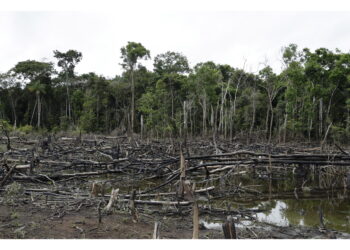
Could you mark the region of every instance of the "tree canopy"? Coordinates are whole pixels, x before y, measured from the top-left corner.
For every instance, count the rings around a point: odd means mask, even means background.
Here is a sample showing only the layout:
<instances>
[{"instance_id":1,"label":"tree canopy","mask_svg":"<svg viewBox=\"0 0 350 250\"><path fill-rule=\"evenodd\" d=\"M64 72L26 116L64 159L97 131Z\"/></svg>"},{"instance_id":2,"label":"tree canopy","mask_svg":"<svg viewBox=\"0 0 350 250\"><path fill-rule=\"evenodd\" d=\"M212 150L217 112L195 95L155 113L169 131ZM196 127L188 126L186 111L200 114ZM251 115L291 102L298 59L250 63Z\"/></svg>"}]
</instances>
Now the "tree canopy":
<instances>
[{"instance_id":1,"label":"tree canopy","mask_svg":"<svg viewBox=\"0 0 350 250\"><path fill-rule=\"evenodd\" d=\"M28 60L19 62L12 68L0 75L0 117L15 127L31 126L50 131L56 131L76 128L88 132L109 133L113 131L120 133L143 133L147 136L167 137L185 136L209 136L213 134L229 139L242 138L280 142L291 140L321 141L326 138L341 143L346 143L350 137L350 54L336 49L319 48L313 51L308 48L299 48L295 43L282 47L283 70L276 73L269 64L256 73L248 72L243 68L235 68L227 64L223 65L210 61L199 63L191 67L186 56L179 52L167 51L154 57L152 71L142 65L142 60L151 59L149 50L140 43L129 42L119 50L124 72L110 79L92 72L85 74L77 74L74 69L83 58L82 53L76 50L69 50L65 52L53 51L55 62L47 62ZM61 69L56 72L54 65Z\"/></svg>"}]
</instances>

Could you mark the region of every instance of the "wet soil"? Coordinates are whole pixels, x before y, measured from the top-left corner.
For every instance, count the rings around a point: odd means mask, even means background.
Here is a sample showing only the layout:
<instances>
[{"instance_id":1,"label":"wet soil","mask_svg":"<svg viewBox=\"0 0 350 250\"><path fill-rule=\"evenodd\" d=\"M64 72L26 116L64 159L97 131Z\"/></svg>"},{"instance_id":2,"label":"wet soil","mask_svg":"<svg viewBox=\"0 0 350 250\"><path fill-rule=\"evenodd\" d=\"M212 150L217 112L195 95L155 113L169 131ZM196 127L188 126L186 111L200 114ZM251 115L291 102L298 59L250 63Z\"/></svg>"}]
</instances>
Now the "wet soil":
<instances>
[{"instance_id":1,"label":"wet soil","mask_svg":"<svg viewBox=\"0 0 350 250\"><path fill-rule=\"evenodd\" d=\"M84 205L77 204L75 211L69 211L62 207L54 209L47 207L40 207L33 204L23 203L15 205L0 205L0 238L3 239L152 239L155 221L161 222L160 233L160 239L192 239L192 218L190 215L178 216L166 216L152 215L140 213L139 219L136 223L127 211L119 211L115 210L111 213L107 215L103 215L100 223L97 208ZM333 239L338 238L349 239L350 235L332 230L326 230L316 227L311 228L298 226L280 227L269 223L255 222L253 225L247 226L237 223L236 228L238 239ZM200 227L199 239L225 239L220 224L216 223L215 227L203 223ZM209 218L203 215L202 218Z\"/></svg>"},{"instance_id":2,"label":"wet soil","mask_svg":"<svg viewBox=\"0 0 350 250\"><path fill-rule=\"evenodd\" d=\"M192 239L193 228L191 201L182 198L181 202L189 202L190 205L177 205L172 203L180 201L177 192L179 184L179 145L164 141L131 142L123 137L93 137L85 139L63 137L50 141L40 138L35 140L18 138L13 139L13 150L1 153L1 181L5 180L0 190L0 239L152 239L155 222L160 222L160 239ZM330 199L349 200L345 179L347 171L348 158L337 156L337 162L327 162L327 166L313 166L301 171L302 178L296 179L294 172L300 168L300 164L291 164L287 160L283 163L268 164L269 159L266 153L284 156L288 153L307 154L307 148L294 148L290 146L243 145L238 143L226 142L191 141L185 150L186 166L189 170L186 179L197 184L196 189L214 188L194 196L198 199L200 224L199 239L224 239L222 226L228 215L232 215L236 226L238 239L290 239L319 238L323 239L344 238L350 239L350 234L333 230L328 226L326 218L323 223L323 214L312 226L292 225L282 226L267 222L259 221L259 213L265 212L254 207L244 208L232 204L284 198L298 201L288 203L289 207L307 211L306 205L316 212L314 203L297 205L300 199L322 199L333 207ZM106 207L112 187L120 189L120 196L110 212L99 212L98 207ZM91 184L96 183L106 183L105 196L91 197ZM133 190L137 191L136 220L129 205L130 196ZM145 205L143 202L154 201L169 202L173 205ZM323 213L327 216L340 211L328 209L325 205ZM340 224L349 223L347 214L338 218ZM12 167L21 166L10 175ZM289 215L289 219L300 220L294 215ZM241 152L238 154L224 155L228 152ZM218 221L214 226L209 223L214 220ZM271 210L272 205L262 207ZM331 164L340 164L335 169ZM321 165L326 163L320 158ZM334 192L338 188L342 193ZM324 153L316 152L321 157ZM204 170L203 163L208 165Z\"/></svg>"}]
</instances>

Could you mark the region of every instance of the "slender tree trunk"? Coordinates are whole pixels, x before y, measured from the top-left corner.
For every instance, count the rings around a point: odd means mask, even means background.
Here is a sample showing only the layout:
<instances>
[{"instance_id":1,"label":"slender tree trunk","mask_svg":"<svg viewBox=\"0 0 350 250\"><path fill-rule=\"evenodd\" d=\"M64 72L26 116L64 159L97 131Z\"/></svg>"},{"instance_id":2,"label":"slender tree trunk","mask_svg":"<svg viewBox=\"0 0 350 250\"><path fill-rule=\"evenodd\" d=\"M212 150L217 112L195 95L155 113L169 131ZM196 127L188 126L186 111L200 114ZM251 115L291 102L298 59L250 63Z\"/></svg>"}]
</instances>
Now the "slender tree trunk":
<instances>
[{"instance_id":1,"label":"slender tree trunk","mask_svg":"<svg viewBox=\"0 0 350 250\"><path fill-rule=\"evenodd\" d=\"M16 130L17 122L16 107L15 108L16 104L15 106L12 95L10 94L11 107L12 109L14 121L14 125L13 125Z\"/></svg>"},{"instance_id":2,"label":"slender tree trunk","mask_svg":"<svg viewBox=\"0 0 350 250\"><path fill-rule=\"evenodd\" d=\"M235 91L233 103L233 114L235 117L236 111L236 105L237 95L239 87L239 83L238 82L237 87Z\"/></svg>"},{"instance_id":3,"label":"slender tree trunk","mask_svg":"<svg viewBox=\"0 0 350 250\"><path fill-rule=\"evenodd\" d=\"M287 142L286 141L287 128L288 118L288 114L289 113L285 112L284 126L283 135L283 143Z\"/></svg>"},{"instance_id":4,"label":"slender tree trunk","mask_svg":"<svg viewBox=\"0 0 350 250\"><path fill-rule=\"evenodd\" d=\"M186 138L187 126L187 112L186 105L186 101L184 101L183 104L183 125L184 135Z\"/></svg>"},{"instance_id":5,"label":"slender tree trunk","mask_svg":"<svg viewBox=\"0 0 350 250\"><path fill-rule=\"evenodd\" d=\"M66 116L70 122L71 118L71 110L70 99L69 88L68 75L68 71L66 68L65 78L66 76L66 90L67 94L66 105Z\"/></svg>"},{"instance_id":6,"label":"slender tree trunk","mask_svg":"<svg viewBox=\"0 0 350 250\"><path fill-rule=\"evenodd\" d=\"M37 102L38 104L37 109L38 107L38 112L37 127L40 128L41 122L41 107L40 92L38 91L36 92L37 98Z\"/></svg>"},{"instance_id":7,"label":"slender tree trunk","mask_svg":"<svg viewBox=\"0 0 350 250\"><path fill-rule=\"evenodd\" d=\"M134 125L135 109L135 92L134 79L134 75L133 68L131 68L131 92L132 96L131 105L131 133L135 132L134 131Z\"/></svg>"},{"instance_id":8,"label":"slender tree trunk","mask_svg":"<svg viewBox=\"0 0 350 250\"><path fill-rule=\"evenodd\" d=\"M256 103L255 90L253 90L252 96L253 100L252 101L253 109L252 120L249 133L251 135L253 131L255 123L256 111Z\"/></svg>"},{"instance_id":9,"label":"slender tree trunk","mask_svg":"<svg viewBox=\"0 0 350 250\"><path fill-rule=\"evenodd\" d=\"M230 101L230 107L229 111L230 109L229 116L229 135L230 141L232 141L233 135L233 128L234 124L233 119L232 101Z\"/></svg>"},{"instance_id":10,"label":"slender tree trunk","mask_svg":"<svg viewBox=\"0 0 350 250\"><path fill-rule=\"evenodd\" d=\"M32 124L35 112L37 105L37 99L36 99L34 107L31 118L30 123L31 126Z\"/></svg>"},{"instance_id":11,"label":"slender tree trunk","mask_svg":"<svg viewBox=\"0 0 350 250\"><path fill-rule=\"evenodd\" d=\"M171 91L171 117L173 121L174 118L174 92L171 78L169 78Z\"/></svg>"},{"instance_id":12,"label":"slender tree trunk","mask_svg":"<svg viewBox=\"0 0 350 250\"><path fill-rule=\"evenodd\" d=\"M266 120L265 124L266 130L265 128L266 134L267 135L268 135L269 127L269 119L270 109L270 105L268 105L268 107L266 115Z\"/></svg>"},{"instance_id":13,"label":"slender tree trunk","mask_svg":"<svg viewBox=\"0 0 350 250\"><path fill-rule=\"evenodd\" d=\"M270 106L271 116L270 123L269 134L269 138L268 143L272 142L271 141L272 131L273 122L274 114L272 104L272 100L270 100Z\"/></svg>"},{"instance_id":14,"label":"slender tree trunk","mask_svg":"<svg viewBox=\"0 0 350 250\"><path fill-rule=\"evenodd\" d=\"M141 139L143 139L144 128L143 115L141 115Z\"/></svg>"},{"instance_id":15,"label":"slender tree trunk","mask_svg":"<svg viewBox=\"0 0 350 250\"><path fill-rule=\"evenodd\" d=\"M323 130L323 100L322 97L319 101L319 119L320 123L319 130L319 138L322 138Z\"/></svg>"},{"instance_id":16,"label":"slender tree trunk","mask_svg":"<svg viewBox=\"0 0 350 250\"><path fill-rule=\"evenodd\" d=\"M207 106L206 97L205 95L202 99L201 103L202 107L202 114L203 112L202 117L202 136L205 136L207 132L206 130L206 126L207 112Z\"/></svg>"},{"instance_id":17,"label":"slender tree trunk","mask_svg":"<svg viewBox=\"0 0 350 250\"><path fill-rule=\"evenodd\" d=\"M346 128L346 132L349 132L350 124L350 108L347 108L347 115Z\"/></svg>"},{"instance_id":18,"label":"slender tree trunk","mask_svg":"<svg viewBox=\"0 0 350 250\"><path fill-rule=\"evenodd\" d=\"M311 133L312 129L313 121L311 117L309 117L309 121L308 125L309 123L308 130L308 141L311 142Z\"/></svg>"},{"instance_id":19,"label":"slender tree trunk","mask_svg":"<svg viewBox=\"0 0 350 250\"><path fill-rule=\"evenodd\" d=\"M214 112L212 104L210 107L211 107L211 113L210 122L211 128L213 131L214 125Z\"/></svg>"}]
</instances>

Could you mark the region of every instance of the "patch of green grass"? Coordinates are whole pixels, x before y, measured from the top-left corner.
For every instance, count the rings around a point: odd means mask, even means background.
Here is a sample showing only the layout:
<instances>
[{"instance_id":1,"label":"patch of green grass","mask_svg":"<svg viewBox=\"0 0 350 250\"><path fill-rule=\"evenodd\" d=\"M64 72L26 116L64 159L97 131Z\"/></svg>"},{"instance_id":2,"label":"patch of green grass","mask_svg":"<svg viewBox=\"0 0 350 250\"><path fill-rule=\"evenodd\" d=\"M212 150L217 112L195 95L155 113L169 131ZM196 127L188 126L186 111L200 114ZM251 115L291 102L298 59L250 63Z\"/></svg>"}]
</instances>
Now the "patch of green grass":
<instances>
[{"instance_id":1,"label":"patch of green grass","mask_svg":"<svg viewBox=\"0 0 350 250\"><path fill-rule=\"evenodd\" d=\"M17 219L18 219L19 215L17 212L13 211L12 211L10 215L10 217L12 220Z\"/></svg>"}]
</instances>

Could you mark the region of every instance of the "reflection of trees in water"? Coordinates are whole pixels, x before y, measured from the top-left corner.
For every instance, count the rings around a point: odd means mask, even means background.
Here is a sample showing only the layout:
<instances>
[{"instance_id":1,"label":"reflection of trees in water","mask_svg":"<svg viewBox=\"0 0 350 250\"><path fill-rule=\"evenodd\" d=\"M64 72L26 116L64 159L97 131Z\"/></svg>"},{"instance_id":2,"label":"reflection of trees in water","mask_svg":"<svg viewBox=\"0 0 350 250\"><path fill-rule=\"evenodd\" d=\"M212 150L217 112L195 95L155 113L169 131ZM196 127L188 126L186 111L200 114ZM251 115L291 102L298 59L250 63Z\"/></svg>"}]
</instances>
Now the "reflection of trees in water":
<instances>
[{"instance_id":1,"label":"reflection of trees in water","mask_svg":"<svg viewBox=\"0 0 350 250\"><path fill-rule=\"evenodd\" d=\"M288 219L291 224L298 225L303 219L304 225L309 226L320 226L319 208L321 208L323 212L324 220L327 227L332 228L338 230L344 230L349 232L350 228L350 223L346 216L350 216L350 205L349 200L337 200L334 199L330 200L284 200L288 208L284 212L285 217Z\"/></svg>"},{"instance_id":2,"label":"reflection of trees in water","mask_svg":"<svg viewBox=\"0 0 350 250\"><path fill-rule=\"evenodd\" d=\"M338 192L332 192L333 189L343 187L346 179L346 167L335 167L313 166L298 168L297 165L293 174L290 168L284 171L284 175L278 171L272 172L271 179L266 175L255 173L255 175L228 175L223 179L225 187L238 185L250 187L266 194L270 193L275 194L293 191L296 187L298 193L303 192L307 192L307 196L311 196L309 200L297 200L293 199L287 200L280 200L286 204L285 210L278 204L276 200L272 200L263 202L250 202L245 207L249 208L256 207L265 210L264 215L269 216L273 214L271 212L274 208L274 213L279 212L281 219L286 218L290 224L297 225L302 225L314 227L320 225L320 220L319 209L321 208L323 213L325 226L337 230L350 232L350 205L349 200L343 200L344 195ZM312 200L313 195L320 196L320 192L327 192L323 195L329 197L335 197L332 199ZM319 188L329 190L327 191L320 191Z\"/></svg>"},{"instance_id":3,"label":"reflection of trees in water","mask_svg":"<svg viewBox=\"0 0 350 250\"><path fill-rule=\"evenodd\" d=\"M337 188L342 188L346 183L346 175L347 171L346 167L336 166L338 167L312 166L305 166L301 165L286 169L274 172L273 170L270 176L263 172L253 172L252 174L240 175L233 175L228 174L218 182L223 186L235 186L239 185L246 186L257 186L257 189L265 193L275 193L287 191L293 191L296 187L299 191L303 187L328 189Z\"/></svg>"},{"instance_id":4,"label":"reflection of trees in water","mask_svg":"<svg viewBox=\"0 0 350 250\"><path fill-rule=\"evenodd\" d=\"M346 168L342 167L325 167L320 170L319 179L319 183L320 187L325 188L330 188L328 189L339 187L346 187L345 177L346 175Z\"/></svg>"},{"instance_id":5,"label":"reflection of trees in water","mask_svg":"<svg viewBox=\"0 0 350 250\"><path fill-rule=\"evenodd\" d=\"M277 201L275 200L271 200L269 201L265 201L260 203L259 205L259 209L265 210L263 212L267 217L270 214L272 209L276 207L277 203Z\"/></svg>"}]
</instances>

